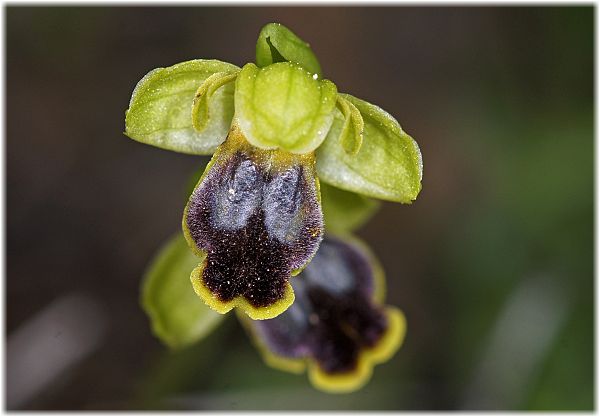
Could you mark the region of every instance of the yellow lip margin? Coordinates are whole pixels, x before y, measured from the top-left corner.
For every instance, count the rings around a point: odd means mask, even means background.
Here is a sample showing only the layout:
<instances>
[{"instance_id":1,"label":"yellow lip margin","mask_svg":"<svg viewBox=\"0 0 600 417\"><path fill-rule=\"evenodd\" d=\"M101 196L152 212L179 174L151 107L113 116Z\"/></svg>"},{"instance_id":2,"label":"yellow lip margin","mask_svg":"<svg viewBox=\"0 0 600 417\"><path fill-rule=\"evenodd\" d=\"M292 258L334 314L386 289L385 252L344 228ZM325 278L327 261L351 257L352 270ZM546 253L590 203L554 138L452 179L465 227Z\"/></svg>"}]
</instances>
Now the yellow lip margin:
<instances>
[{"instance_id":1,"label":"yellow lip margin","mask_svg":"<svg viewBox=\"0 0 600 417\"><path fill-rule=\"evenodd\" d=\"M401 346L406 334L406 318L400 309L392 306L385 306L385 312L388 322L388 328L386 332L375 346L360 352L356 368L349 372L336 375L329 374L323 371L314 360L307 357L309 378L314 387L329 393L347 393L355 391L363 387L370 379L375 365L385 362L391 358ZM365 242L350 233L332 234L353 246L367 256L372 269L374 281L374 290L371 298L375 303L380 305L384 302L386 290L385 273L377 258Z\"/></svg>"},{"instance_id":2,"label":"yellow lip margin","mask_svg":"<svg viewBox=\"0 0 600 417\"><path fill-rule=\"evenodd\" d=\"M249 317L241 313L238 309L236 313L240 322L249 336L253 344L259 352L265 363L269 366L275 369L296 374L300 374L304 372L306 368L306 360L303 358L298 358L294 359L278 355L271 351L263 340L257 335L257 331L255 330Z\"/></svg>"},{"instance_id":3,"label":"yellow lip margin","mask_svg":"<svg viewBox=\"0 0 600 417\"><path fill-rule=\"evenodd\" d=\"M261 320L274 318L285 311L294 302L295 298L294 292L290 283L286 281L286 285L283 297L271 305L263 307L256 307L249 303L244 296L239 296L229 301L224 302L218 299L205 284L203 279L202 274L207 262L206 258L202 263L197 266L191 273L190 278L194 289L197 295L211 308L220 314L224 314L235 308L241 308L252 320Z\"/></svg>"},{"instance_id":4,"label":"yellow lip margin","mask_svg":"<svg viewBox=\"0 0 600 417\"><path fill-rule=\"evenodd\" d=\"M386 306L385 311L388 322L388 329L377 344L373 347L360 352L356 368L350 372L337 374L329 374L323 371L314 360L308 358L308 373L309 379L315 388L330 393L349 393L357 390L362 387L370 380L374 366L388 360L395 354L402 344L406 333L406 322L404 314L398 309L390 306Z\"/></svg>"},{"instance_id":5,"label":"yellow lip margin","mask_svg":"<svg viewBox=\"0 0 600 417\"><path fill-rule=\"evenodd\" d=\"M404 315L398 308L386 306L385 313L388 320L388 328L386 332L375 346L360 352L356 368L350 372L339 374L328 374L321 369L316 361L310 358L291 359L277 354L271 351L254 330L249 318L238 312L239 319L266 364L272 368L296 374L302 374L308 367L308 376L311 383L316 389L326 392L340 394L353 392L363 387L370 379L375 365L386 362L396 353L403 343L406 332L406 320Z\"/></svg>"},{"instance_id":6,"label":"yellow lip margin","mask_svg":"<svg viewBox=\"0 0 600 417\"><path fill-rule=\"evenodd\" d=\"M308 376L311 383L315 388L325 392L341 394L353 392L363 387L371 378L374 366L388 361L401 347L405 338L407 326L405 316L400 309L387 305L385 309L385 314L388 321L388 328L377 344L374 347L360 351L356 368L350 372L338 374L328 374L321 369L316 361L308 357L293 359L278 355L271 351L256 333L247 316L238 313L238 317L261 355L265 363L272 368L296 374L302 373L308 368ZM379 262L367 245L356 237L350 234L335 234L340 238L353 245L367 255L374 274L374 292L371 298L375 303L381 305L385 296L385 274Z\"/></svg>"}]
</instances>

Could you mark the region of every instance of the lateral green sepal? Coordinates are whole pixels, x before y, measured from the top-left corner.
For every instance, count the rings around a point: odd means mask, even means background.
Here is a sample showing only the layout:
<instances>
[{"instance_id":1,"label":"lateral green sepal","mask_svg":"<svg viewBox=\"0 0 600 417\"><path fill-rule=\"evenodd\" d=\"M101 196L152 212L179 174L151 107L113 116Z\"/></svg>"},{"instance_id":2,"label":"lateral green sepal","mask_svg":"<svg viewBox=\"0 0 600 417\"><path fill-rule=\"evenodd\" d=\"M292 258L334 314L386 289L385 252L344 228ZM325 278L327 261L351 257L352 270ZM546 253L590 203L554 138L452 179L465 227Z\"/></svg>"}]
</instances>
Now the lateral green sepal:
<instances>
[{"instance_id":1,"label":"lateral green sepal","mask_svg":"<svg viewBox=\"0 0 600 417\"><path fill-rule=\"evenodd\" d=\"M325 183L321 181L320 185L321 197L321 201L326 231L341 234L349 233L357 229L367 222L377 211L380 207L381 203L378 201L359 194L343 190Z\"/></svg>"},{"instance_id":2,"label":"lateral green sepal","mask_svg":"<svg viewBox=\"0 0 600 417\"><path fill-rule=\"evenodd\" d=\"M335 118L327 137L317 151L317 172L321 180L339 188L379 199L411 204L421 190L422 168L422 157L417 143L403 131L396 119L379 107L347 94L339 94L359 110L364 122L363 144L355 155L347 153L341 140L345 119L342 113L336 109Z\"/></svg>"},{"instance_id":3,"label":"lateral green sepal","mask_svg":"<svg viewBox=\"0 0 600 417\"><path fill-rule=\"evenodd\" d=\"M134 90L126 113L125 128L125 135L137 141L161 148L187 154L206 155L212 154L218 145L224 141L232 121L234 110L234 84L230 83L215 91L209 103L211 117L201 133L194 129L192 122L192 104L198 89L208 77L216 73L239 71L239 67L222 61L197 59L184 62L165 68L159 68L150 72L138 82Z\"/></svg>"},{"instance_id":4,"label":"lateral green sepal","mask_svg":"<svg viewBox=\"0 0 600 417\"><path fill-rule=\"evenodd\" d=\"M163 342L172 348L182 348L200 340L211 332L221 320L223 316L213 311L197 297L190 282L190 274L197 265L204 260L204 256L199 258L190 249L182 234L178 233L169 240L156 254L143 278L141 300L144 311L148 314L154 334Z\"/></svg>"}]
</instances>

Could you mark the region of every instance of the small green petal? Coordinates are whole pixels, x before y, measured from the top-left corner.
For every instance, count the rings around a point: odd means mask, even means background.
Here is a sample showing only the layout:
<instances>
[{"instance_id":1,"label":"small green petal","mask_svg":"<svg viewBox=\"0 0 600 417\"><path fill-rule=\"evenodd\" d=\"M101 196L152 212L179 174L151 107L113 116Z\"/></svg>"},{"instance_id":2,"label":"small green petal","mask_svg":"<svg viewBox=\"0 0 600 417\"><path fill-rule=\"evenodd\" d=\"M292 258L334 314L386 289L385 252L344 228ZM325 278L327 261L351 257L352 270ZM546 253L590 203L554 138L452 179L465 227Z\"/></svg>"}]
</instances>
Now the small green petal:
<instances>
[{"instance_id":1,"label":"small green petal","mask_svg":"<svg viewBox=\"0 0 600 417\"><path fill-rule=\"evenodd\" d=\"M192 117L192 124L195 130L201 132L206 128L209 123L210 117L210 112L209 105L212 97L221 87L235 80L239 71L233 72L220 72L213 74L204 81L197 91L193 101L191 117Z\"/></svg>"},{"instance_id":2,"label":"small green petal","mask_svg":"<svg viewBox=\"0 0 600 417\"><path fill-rule=\"evenodd\" d=\"M213 311L200 300L196 295L189 279L191 271L203 260L194 255L181 233L168 240L166 245L158 252L151 264L144 277L142 287L142 306L150 318L153 331L155 335L171 348L182 348L200 340L207 335L222 320L223 316Z\"/></svg>"},{"instance_id":3,"label":"small green petal","mask_svg":"<svg viewBox=\"0 0 600 417\"><path fill-rule=\"evenodd\" d=\"M264 149L280 149L297 154L309 153L318 147L325 138L333 120L337 94L337 87L328 80L318 80L300 66L287 62L277 63L261 69L253 64L245 64L236 81L235 100L235 118L246 138L252 145Z\"/></svg>"},{"instance_id":4,"label":"small green petal","mask_svg":"<svg viewBox=\"0 0 600 417\"><path fill-rule=\"evenodd\" d=\"M381 108L347 94L339 94L359 109L364 121L364 138L362 146L355 156L347 153L340 139L345 120L341 112L337 111L334 121L327 137L323 143L317 150L317 171L321 180L337 187L379 199L405 203L414 201L421 189L422 169L422 157L417 143L403 131L397 121Z\"/></svg>"},{"instance_id":5,"label":"small green petal","mask_svg":"<svg viewBox=\"0 0 600 417\"><path fill-rule=\"evenodd\" d=\"M341 95L338 95L338 99L337 104L345 119L343 128L339 139L346 152L354 156L359 151L363 141L364 125L364 121L360 112L355 106Z\"/></svg>"},{"instance_id":6,"label":"small green petal","mask_svg":"<svg viewBox=\"0 0 600 417\"><path fill-rule=\"evenodd\" d=\"M322 207L326 231L341 234L351 232L366 223L371 217L380 208L380 202L352 192L345 191L322 182L320 185Z\"/></svg>"},{"instance_id":7,"label":"small green petal","mask_svg":"<svg viewBox=\"0 0 600 417\"><path fill-rule=\"evenodd\" d=\"M308 44L301 39L290 30L284 26L278 23L271 23L264 26L259 35L256 46L256 62L259 67L265 67L274 63L287 61L298 64L304 68L312 74L316 74L321 77L321 67L315 55Z\"/></svg>"},{"instance_id":8,"label":"small green petal","mask_svg":"<svg viewBox=\"0 0 600 417\"><path fill-rule=\"evenodd\" d=\"M203 60L199 59L180 63L167 68L158 68L148 73L135 87L126 115L126 123L125 134L134 140L161 148L183 153L205 155L212 154L218 145L224 141L230 126L234 110L233 96L234 88L233 83L226 84L215 92L210 101L209 108L211 119L200 133L193 128L191 115L193 100L198 89L208 77L218 72L233 72L240 69L235 65L215 60Z\"/></svg>"}]
</instances>

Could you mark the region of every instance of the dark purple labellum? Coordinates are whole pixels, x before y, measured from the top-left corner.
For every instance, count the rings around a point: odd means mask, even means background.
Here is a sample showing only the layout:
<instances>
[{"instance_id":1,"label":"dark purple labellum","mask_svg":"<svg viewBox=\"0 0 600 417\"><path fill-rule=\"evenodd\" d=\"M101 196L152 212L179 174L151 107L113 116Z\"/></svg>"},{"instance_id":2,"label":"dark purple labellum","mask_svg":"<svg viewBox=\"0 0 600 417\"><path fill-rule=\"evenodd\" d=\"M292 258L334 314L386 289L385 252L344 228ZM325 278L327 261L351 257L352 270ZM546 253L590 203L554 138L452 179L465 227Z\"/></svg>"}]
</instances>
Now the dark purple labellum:
<instances>
[{"instance_id":1,"label":"dark purple labellum","mask_svg":"<svg viewBox=\"0 0 600 417\"><path fill-rule=\"evenodd\" d=\"M403 332L403 318L398 310L378 304L374 298L376 276L372 261L355 243L350 243L337 238L328 237L321 243L318 253L302 273L291 281L296 297L294 304L286 311L274 319L257 322L247 322L263 349L280 358L295 360L306 360L315 364L311 378L316 385L329 390L355 388L367 380L373 363L365 364L364 358L365 352L376 352L370 362L380 362L387 359L399 346Z\"/></svg>"},{"instance_id":2,"label":"dark purple labellum","mask_svg":"<svg viewBox=\"0 0 600 417\"><path fill-rule=\"evenodd\" d=\"M237 305L242 306L254 318L271 318L285 310L293 301L293 292L288 281L293 271L302 268L315 253L322 238L323 223L312 156L288 154L281 151L264 151L250 146L235 129L216 152L203 177L190 197L184 216L184 231L195 247L208 255L205 261L192 277L197 292L212 307L223 313Z\"/></svg>"}]
</instances>

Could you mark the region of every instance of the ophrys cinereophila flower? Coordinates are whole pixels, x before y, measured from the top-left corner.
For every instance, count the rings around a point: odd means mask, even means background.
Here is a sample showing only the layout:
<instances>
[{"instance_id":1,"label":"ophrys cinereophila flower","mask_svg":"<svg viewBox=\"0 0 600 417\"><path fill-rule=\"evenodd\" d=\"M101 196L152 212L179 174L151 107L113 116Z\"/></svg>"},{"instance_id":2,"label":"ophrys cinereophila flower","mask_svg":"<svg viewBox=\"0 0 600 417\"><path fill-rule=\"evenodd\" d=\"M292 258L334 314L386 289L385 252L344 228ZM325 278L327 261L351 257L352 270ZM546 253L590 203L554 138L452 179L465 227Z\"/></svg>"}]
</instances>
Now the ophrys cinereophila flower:
<instances>
[{"instance_id":1,"label":"ophrys cinereophila flower","mask_svg":"<svg viewBox=\"0 0 600 417\"><path fill-rule=\"evenodd\" d=\"M184 210L183 228L187 241L195 252L206 257L191 275L195 291L210 306L221 314L239 306L253 319L275 318L292 304L295 295L288 279L303 269L318 250L324 228L321 207L320 180L341 189L379 199L408 203L415 199L421 188L422 166L421 154L415 141L403 131L397 121L382 109L350 95L340 93L332 82L322 78L320 65L308 45L283 26L271 23L261 30L256 49L256 64L248 63L241 68L221 61L198 59L151 71L138 84L134 91L126 117L126 134L135 140L174 151L199 155L214 154Z\"/></svg>"}]
</instances>

